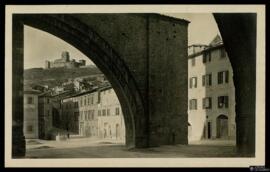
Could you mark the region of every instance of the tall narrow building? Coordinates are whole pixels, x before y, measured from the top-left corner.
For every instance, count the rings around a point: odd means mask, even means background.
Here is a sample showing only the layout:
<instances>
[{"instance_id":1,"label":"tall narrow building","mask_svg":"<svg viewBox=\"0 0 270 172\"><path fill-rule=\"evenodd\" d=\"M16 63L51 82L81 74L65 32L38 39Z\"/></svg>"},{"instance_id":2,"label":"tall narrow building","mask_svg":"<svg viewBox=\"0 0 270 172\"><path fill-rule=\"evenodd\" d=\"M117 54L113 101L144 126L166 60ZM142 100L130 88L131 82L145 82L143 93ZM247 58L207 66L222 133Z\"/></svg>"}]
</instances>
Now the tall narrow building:
<instances>
[{"instance_id":1,"label":"tall narrow building","mask_svg":"<svg viewBox=\"0 0 270 172\"><path fill-rule=\"evenodd\" d=\"M209 45L201 45L201 48L196 46L189 46L188 67L189 88L188 95L189 100L188 117L188 135L189 141L196 141L204 139L235 139L236 132L235 115L235 89L233 81L233 72L231 64L223 44L222 40L218 34Z\"/></svg>"}]
</instances>

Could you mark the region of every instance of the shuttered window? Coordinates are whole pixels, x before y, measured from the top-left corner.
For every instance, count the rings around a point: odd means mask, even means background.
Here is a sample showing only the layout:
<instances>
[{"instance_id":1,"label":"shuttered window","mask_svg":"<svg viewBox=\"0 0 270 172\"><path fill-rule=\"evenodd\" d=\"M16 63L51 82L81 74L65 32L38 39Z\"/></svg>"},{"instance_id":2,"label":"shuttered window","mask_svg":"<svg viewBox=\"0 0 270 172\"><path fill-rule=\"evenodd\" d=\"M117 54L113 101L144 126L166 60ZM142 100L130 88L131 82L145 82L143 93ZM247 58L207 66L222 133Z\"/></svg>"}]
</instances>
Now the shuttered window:
<instances>
[{"instance_id":1,"label":"shuttered window","mask_svg":"<svg viewBox=\"0 0 270 172\"><path fill-rule=\"evenodd\" d=\"M227 96L219 96L218 99L218 108L228 108L229 102L229 97Z\"/></svg>"},{"instance_id":2,"label":"shuttered window","mask_svg":"<svg viewBox=\"0 0 270 172\"><path fill-rule=\"evenodd\" d=\"M211 86L212 84L212 74L206 74L208 75L203 75L202 78L202 85L205 86Z\"/></svg>"},{"instance_id":3,"label":"shuttered window","mask_svg":"<svg viewBox=\"0 0 270 172\"><path fill-rule=\"evenodd\" d=\"M191 78L190 78L189 82L190 80L190 88L197 88L197 77L193 77Z\"/></svg>"},{"instance_id":4,"label":"shuttered window","mask_svg":"<svg viewBox=\"0 0 270 172\"><path fill-rule=\"evenodd\" d=\"M197 99L191 99L189 102L189 109L192 110L196 110L197 108Z\"/></svg>"},{"instance_id":5,"label":"shuttered window","mask_svg":"<svg viewBox=\"0 0 270 172\"><path fill-rule=\"evenodd\" d=\"M229 71L220 71L222 72L218 72L218 84L228 83L229 81Z\"/></svg>"},{"instance_id":6,"label":"shuttered window","mask_svg":"<svg viewBox=\"0 0 270 172\"><path fill-rule=\"evenodd\" d=\"M212 98L210 97L205 97L207 98L203 98L203 109L211 109L212 107Z\"/></svg>"}]
</instances>

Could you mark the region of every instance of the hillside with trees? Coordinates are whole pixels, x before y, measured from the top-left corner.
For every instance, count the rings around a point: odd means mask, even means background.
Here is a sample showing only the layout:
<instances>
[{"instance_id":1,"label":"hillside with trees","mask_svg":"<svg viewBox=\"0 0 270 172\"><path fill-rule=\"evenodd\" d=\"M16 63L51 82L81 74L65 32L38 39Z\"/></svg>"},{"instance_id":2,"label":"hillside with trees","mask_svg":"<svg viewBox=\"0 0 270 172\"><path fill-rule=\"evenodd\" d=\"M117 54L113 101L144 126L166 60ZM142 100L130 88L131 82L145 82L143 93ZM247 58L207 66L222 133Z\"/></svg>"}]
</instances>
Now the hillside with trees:
<instances>
[{"instance_id":1,"label":"hillside with trees","mask_svg":"<svg viewBox=\"0 0 270 172\"><path fill-rule=\"evenodd\" d=\"M81 68L53 68L49 69L37 68L33 68L24 70L24 83L27 84L31 84L33 83L38 84L47 85L50 87L57 86L66 81L70 78L74 78L88 76L103 74L102 73L96 66L92 65L90 66L88 66Z\"/></svg>"}]
</instances>

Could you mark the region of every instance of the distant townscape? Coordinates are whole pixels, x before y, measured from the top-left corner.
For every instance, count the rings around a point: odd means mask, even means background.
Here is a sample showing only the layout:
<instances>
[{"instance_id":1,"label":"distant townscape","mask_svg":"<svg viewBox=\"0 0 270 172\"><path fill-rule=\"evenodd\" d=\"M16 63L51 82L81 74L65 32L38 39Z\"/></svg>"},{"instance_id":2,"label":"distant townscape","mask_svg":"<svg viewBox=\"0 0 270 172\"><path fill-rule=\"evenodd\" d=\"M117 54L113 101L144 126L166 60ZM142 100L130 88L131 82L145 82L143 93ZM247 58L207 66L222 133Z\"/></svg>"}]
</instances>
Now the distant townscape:
<instances>
[{"instance_id":1,"label":"distant townscape","mask_svg":"<svg viewBox=\"0 0 270 172\"><path fill-rule=\"evenodd\" d=\"M99 138L113 140L125 140L125 127L121 107L117 97L106 77L94 66L85 66L85 61L81 59L78 63L74 60L70 61L68 52L64 51L61 58L51 62L46 61L45 70L38 68L25 70L24 97L24 136L28 139L64 140L73 135L88 137ZM85 67L83 70L80 70L81 65ZM58 71L61 71L60 76ZM69 69L76 68L73 70Z\"/></svg>"}]
</instances>

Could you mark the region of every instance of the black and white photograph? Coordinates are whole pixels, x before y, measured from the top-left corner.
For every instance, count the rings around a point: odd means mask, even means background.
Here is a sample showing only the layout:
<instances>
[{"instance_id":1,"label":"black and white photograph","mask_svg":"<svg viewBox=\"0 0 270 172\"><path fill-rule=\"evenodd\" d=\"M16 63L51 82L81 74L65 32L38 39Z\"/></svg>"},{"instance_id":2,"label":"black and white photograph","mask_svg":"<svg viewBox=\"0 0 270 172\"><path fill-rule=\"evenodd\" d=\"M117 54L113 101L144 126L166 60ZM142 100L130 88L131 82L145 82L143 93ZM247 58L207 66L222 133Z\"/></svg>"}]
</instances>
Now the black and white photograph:
<instances>
[{"instance_id":1,"label":"black and white photograph","mask_svg":"<svg viewBox=\"0 0 270 172\"><path fill-rule=\"evenodd\" d=\"M117 6L103 5L6 5L5 62L5 166L10 167L137 167L195 167L199 166L216 167L247 167L257 165L264 165L265 153L265 5L121 5Z\"/></svg>"}]
</instances>

